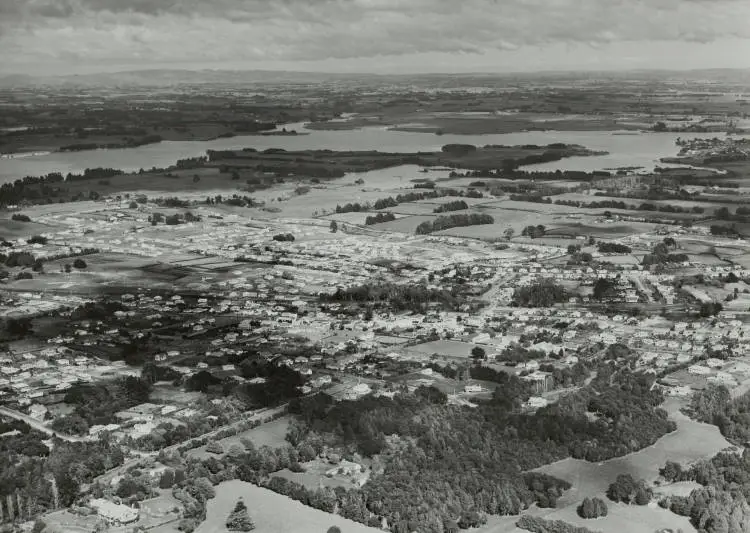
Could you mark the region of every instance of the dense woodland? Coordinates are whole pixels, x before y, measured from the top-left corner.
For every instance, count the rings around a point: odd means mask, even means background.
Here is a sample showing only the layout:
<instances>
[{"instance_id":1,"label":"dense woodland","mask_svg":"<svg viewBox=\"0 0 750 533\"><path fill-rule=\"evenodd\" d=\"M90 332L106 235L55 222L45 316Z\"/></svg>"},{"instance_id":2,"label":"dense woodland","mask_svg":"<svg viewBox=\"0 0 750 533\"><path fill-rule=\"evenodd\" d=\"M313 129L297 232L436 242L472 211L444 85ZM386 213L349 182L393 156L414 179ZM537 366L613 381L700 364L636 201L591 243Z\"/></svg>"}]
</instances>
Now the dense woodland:
<instances>
[{"instance_id":1,"label":"dense woodland","mask_svg":"<svg viewBox=\"0 0 750 533\"><path fill-rule=\"evenodd\" d=\"M576 526L560 520L547 520L540 517L525 515L516 523L517 527L534 533L593 533L595 532L585 527Z\"/></svg>"},{"instance_id":2,"label":"dense woodland","mask_svg":"<svg viewBox=\"0 0 750 533\"><path fill-rule=\"evenodd\" d=\"M561 303L567 301L569 296L566 290L549 279L545 279L528 285L519 287L515 289L512 300L514 305L521 307L550 307L557 303Z\"/></svg>"},{"instance_id":3,"label":"dense woodland","mask_svg":"<svg viewBox=\"0 0 750 533\"><path fill-rule=\"evenodd\" d=\"M703 487L692 491L688 497L674 496L665 498L659 502L662 507L670 509L674 513L690 518L692 524L702 533L743 533L750 530L750 461L750 453L745 449L742 454L721 452L711 459L694 464L689 469L684 469L677 463L669 462L660 470L660 474L669 482L686 481L695 481Z\"/></svg>"},{"instance_id":4,"label":"dense woodland","mask_svg":"<svg viewBox=\"0 0 750 533\"><path fill-rule=\"evenodd\" d=\"M433 305L445 309L458 310L464 299L456 290L452 291L431 289L424 285L411 284L407 285L400 285L389 283L365 284L345 289L338 289L333 295L321 294L320 298L324 301L337 302L368 303L386 305L391 309L399 311L407 310L422 311Z\"/></svg>"},{"instance_id":5,"label":"dense woodland","mask_svg":"<svg viewBox=\"0 0 750 533\"><path fill-rule=\"evenodd\" d=\"M20 431L15 437L0 439L0 523L14 520L29 519L42 512L71 504L77 498L80 486L123 462L123 455L118 446L112 445L105 439L95 443L72 443L53 438L50 447L45 442L49 437L33 430L25 424L17 422L0 422L0 433L7 431Z\"/></svg>"},{"instance_id":6,"label":"dense woodland","mask_svg":"<svg viewBox=\"0 0 750 533\"><path fill-rule=\"evenodd\" d=\"M725 437L735 443L740 444L750 441L750 392L737 398L732 398L727 388L722 385L710 385L705 389L700 391L693 396L690 409L692 414L697 420L716 425Z\"/></svg>"}]
</instances>

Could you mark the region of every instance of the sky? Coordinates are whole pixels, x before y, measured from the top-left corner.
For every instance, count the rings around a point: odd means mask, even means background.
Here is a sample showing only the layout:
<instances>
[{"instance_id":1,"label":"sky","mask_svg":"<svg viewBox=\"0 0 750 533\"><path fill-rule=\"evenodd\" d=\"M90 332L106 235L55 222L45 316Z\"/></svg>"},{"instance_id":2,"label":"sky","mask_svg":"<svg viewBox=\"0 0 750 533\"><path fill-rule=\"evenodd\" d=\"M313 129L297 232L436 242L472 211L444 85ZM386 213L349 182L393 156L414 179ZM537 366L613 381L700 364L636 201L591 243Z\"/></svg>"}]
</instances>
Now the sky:
<instances>
[{"instance_id":1,"label":"sky","mask_svg":"<svg viewBox=\"0 0 750 533\"><path fill-rule=\"evenodd\" d=\"M286 70L332 72L414 73L435 72L523 72L545 70L590 70L750 68L750 0L0 0L0 74L73 74L159 68L189 69Z\"/></svg>"}]
</instances>

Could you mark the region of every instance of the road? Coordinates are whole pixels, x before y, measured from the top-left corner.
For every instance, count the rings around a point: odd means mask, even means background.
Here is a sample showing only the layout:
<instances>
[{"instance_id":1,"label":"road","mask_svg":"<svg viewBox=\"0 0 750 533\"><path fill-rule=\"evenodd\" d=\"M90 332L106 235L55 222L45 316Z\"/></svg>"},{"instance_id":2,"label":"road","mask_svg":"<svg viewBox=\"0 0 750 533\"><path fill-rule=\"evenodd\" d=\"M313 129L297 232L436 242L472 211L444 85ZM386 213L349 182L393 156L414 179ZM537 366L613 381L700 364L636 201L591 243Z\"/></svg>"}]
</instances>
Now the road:
<instances>
[{"instance_id":1,"label":"road","mask_svg":"<svg viewBox=\"0 0 750 533\"><path fill-rule=\"evenodd\" d=\"M34 429L51 436L57 437L68 442L85 442L93 440L91 437L83 437L67 435L56 431L46 426L38 420L26 414L4 407L0 407L0 414L24 422Z\"/></svg>"},{"instance_id":2,"label":"road","mask_svg":"<svg viewBox=\"0 0 750 533\"><path fill-rule=\"evenodd\" d=\"M214 437L220 432L253 419L270 417L285 410L288 404L284 404L274 408L264 408L256 411L251 415L247 417L242 417L238 420L183 442L178 443L161 449L161 450L149 453L133 458L127 460L122 464L106 472L91 482L103 482L107 484L114 478L136 465L147 456L155 456L162 451L168 452L173 451L190 442L195 440Z\"/></svg>"}]
</instances>

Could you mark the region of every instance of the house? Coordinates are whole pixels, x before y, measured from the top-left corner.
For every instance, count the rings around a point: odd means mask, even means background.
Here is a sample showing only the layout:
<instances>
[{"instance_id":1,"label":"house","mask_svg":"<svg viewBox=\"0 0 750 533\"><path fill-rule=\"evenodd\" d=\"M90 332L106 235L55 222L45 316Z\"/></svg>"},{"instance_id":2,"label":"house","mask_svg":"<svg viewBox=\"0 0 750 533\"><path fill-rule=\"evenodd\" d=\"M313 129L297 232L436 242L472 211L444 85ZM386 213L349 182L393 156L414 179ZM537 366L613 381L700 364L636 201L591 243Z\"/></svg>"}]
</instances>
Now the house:
<instances>
[{"instance_id":1,"label":"house","mask_svg":"<svg viewBox=\"0 0 750 533\"><path fill-rule=\"evenodd\" d=\"M89 501L89 506L97 512L98 516L108 523L115 525L120 525L132 523L138 520L139 514L137 510L125 505L113 503L103 498L96 498Z\"/></svg>"},{"instance_id":2,"label":"house","mask_svg":"<svg viewBox=\"0 0 750 533\"><path fill-rule=\"evenodd\" d=\"M526 407L536 409L544 407L548 405L548 400L542 397L534 396L531 396L526 403Z\"/></svg>"}]
</instances>

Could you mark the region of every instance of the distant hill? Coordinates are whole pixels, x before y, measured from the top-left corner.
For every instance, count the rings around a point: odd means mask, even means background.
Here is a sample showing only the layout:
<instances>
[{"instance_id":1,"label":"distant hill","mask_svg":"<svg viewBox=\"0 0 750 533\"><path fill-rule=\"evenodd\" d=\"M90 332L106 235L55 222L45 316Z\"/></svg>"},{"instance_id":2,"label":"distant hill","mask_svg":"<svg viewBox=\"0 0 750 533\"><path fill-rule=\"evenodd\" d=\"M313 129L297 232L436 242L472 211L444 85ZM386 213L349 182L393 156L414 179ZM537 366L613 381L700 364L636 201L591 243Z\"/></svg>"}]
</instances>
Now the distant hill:
<instances>
[{"instance_id":1,"label":"distant hill","mask_svg":"<svg viewBox=\"0 0 750 533\"><path fill-rule=\"evenodd\" d=\"M341 82L362 83L377 81L381 83L405 83L412 82L418 85L437 86L461 86L505 84L509 82L538 82L547 80L564 81L608 81L623 80L653 82L707 81L727 84L750 85L750 69L713 69L686 71L645 70L631 71L590 71L586 72L552 71L525 73L489 73L381 74L355 73L330 73L262 70L201 70L155 69L126 71L120 72L54 76L34 76L19 74L0 76L0 87L39 86L129 87L137 86L154 87L213 84L218 85L257 84L315 84Z\"/></svg>"}]
</instances>

